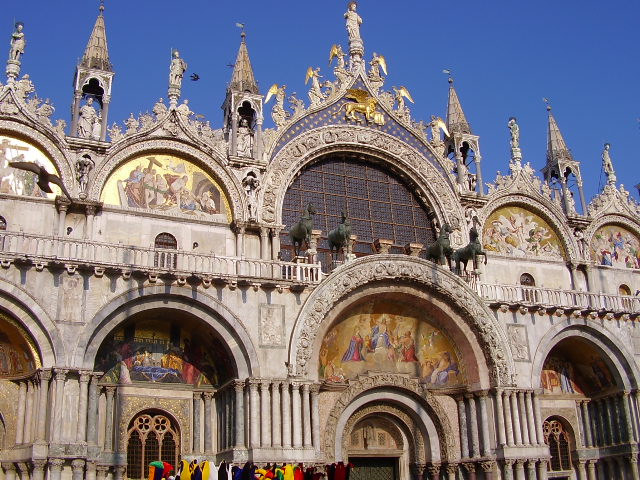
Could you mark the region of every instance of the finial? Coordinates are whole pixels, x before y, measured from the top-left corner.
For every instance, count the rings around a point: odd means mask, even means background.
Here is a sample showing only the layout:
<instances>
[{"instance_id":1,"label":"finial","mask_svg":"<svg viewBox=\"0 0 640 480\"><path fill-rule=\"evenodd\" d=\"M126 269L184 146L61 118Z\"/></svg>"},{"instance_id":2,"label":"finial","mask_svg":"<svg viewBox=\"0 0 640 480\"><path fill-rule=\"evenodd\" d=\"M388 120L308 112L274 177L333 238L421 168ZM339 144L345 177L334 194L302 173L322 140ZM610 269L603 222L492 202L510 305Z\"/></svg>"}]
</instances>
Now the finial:
<instances>
[{"instance_id":1,"label":"finial","mask_svg":"<svg viewBox=\"0 0 640 480\"><path fill-rule=\"evenodd\" d=\"M105 8L104 4L104 0L100 0L100 4L99 9L101 15L104 12Z\"/></svg>"},{"instance_id":2,"label":"finial","mask_svg":"<svg viewBox=\"0 0 640 480\"><path fill-rule=\"evenodd\" d=\"M551 108L550 102L547 98L543 98L543 101L546 105L546 109L549 113L552 109L552 106Z\"/></svg>"},{"instance_id":3,"label":"finial","mask_svg":"<svg viewBox=\"0 0 640 480\"><path fill-rule=\"evenodd\" d=\"M449 84L453 84L453 82L452 73L450 69L443 69L442 72L443 73L448 75L448 80Z\"/></svg>"},{"instance_id":4,"label":"finial","mask_svg":"<svg viewBox=\"0 0 640 480\"><path fill-rule=\"evenodd\" d=\"M241 34L242 42L245 42L246 34L244 30L245 26L245 24L244 23L236 22L236 27L240 28L241 30Z\"/></svg>"}]
</instances>

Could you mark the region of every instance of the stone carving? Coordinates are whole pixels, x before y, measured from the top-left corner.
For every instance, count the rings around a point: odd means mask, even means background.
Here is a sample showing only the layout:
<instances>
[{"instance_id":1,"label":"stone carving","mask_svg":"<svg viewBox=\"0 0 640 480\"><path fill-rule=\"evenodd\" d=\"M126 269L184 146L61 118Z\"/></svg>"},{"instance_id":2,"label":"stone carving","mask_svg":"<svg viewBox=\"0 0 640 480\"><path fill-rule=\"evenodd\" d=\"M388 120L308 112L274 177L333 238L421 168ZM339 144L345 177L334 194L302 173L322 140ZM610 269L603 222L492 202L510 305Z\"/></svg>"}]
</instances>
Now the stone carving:
<instances>
[{"instance_id":1,"label":"stone carving","mask_svg":"<svg viewBox=\"0 0 640 480\"><path fill-rule=\"evenodd\" d=\"M174 50L172 56L172 60L170 66L169 85L180 89L182 84L184 73L187 69L187 63L181 58L178 50Z\"/></svg>"},{"instance_id":2,"label":"stone carving","mask_svg":"<svg viewBox=\"0 0 640 480\"><path fill-rule=\"evenodd\" d=\"M517 123L517 119L514 117L510 117L508 123L508 127L510 131L510 137L511 135L510 143L512 151L515 149L519 149L519 137L520 139L519 127Z\"/></svg>"},{"instance_id":3,"label":"stone carving","mask_svg":"<svg viewBox=\"0 0 640 480\"><path fill-rule=\"evenodd\" d=\"M284 305L260 304L259 311L260 321L259 326L260 347L286 348L285 339Z\"/></svg>"},{"instance_id":4,"label":"stone carving","mask_svg":"<svg viewBox=\"0 0 640 480\"><path fill-rule=\"evenodd\" d=\"M575 228L574 231L574 236L576 240L576 242L578 246L578 251L580 255L581 258L585 258L586 252L587 252L586 247L586 241L585 239L583 230L579 228Z\"/></svg>"},{"instance_id":5,"label":"stone carving","mask_svg":"<svg viewBox=\"0 0 640 480\"><path fill-rule=\"evenodd\" d=\"M605 142L604 147L602 154L602 167L604 172L607 177L607 183L611 185L615 185L617 179L615 173L609 152L610 148L610 144Z\"/></svg>"},{"instance_id":6,"label":"stone carving","mask_svg":"<svg viewBox=\"0 0 640 480\"><path fill-rule=\"evenodd\" d=\"M11 40L11 47L10 52L9 59L13 61L20 61L20 57L24 54L26 44L26 40L25 35L23 31L25 25L21 22L17 22L15 25L15 30L12 35Z\"/></svg>"},{"instance_id":7,"label":"stone carving","mask_svg":"<svg viewBox=\"0 0 640 480\"><path fill-rule=\"evenodd\" d=\"M78 120L77 132L76 133L78 137L85 138L92 138L94 124L98 117L96 110L93 106L93 97L89 97L84 105L80 109Z\"/></svg>"},{"instance_id":8,"label":"stone carving","mask_svg":"<svg viewBox=\"0 0 640 480\"><path fill-rule=\"evenodd\" d=\"M302 117L306 111L304 103L301 99L298 99L294 91L288 98L290 104L293 109L293 115L291 116L291 120Z\"/></svg>"},{"instance_id":9,"label":"stone carving","mask_svg":"<svg viewBox=\"0 0 640 480\"><path fill-rule=\"evenodd\" d=\"M152 113L156 116L156 120L162 117L166 114L168 110L166 104L165 106L163 98L160 98L156 103L153 108Z\"/></svg>"},{"instance_id":10,"label":"stone carving","mask_svg":"<svg viewBox=\"0 0 640 480\"><path fill-rule=\"evenodd\" d=\"M115 143L122 139L124 135L120 126L115 123L108 130L111 141Z\"/></svg>"},{"instance_id":11,"label":"stone carving","mask_svg":"<svg viewBox=\"0 0 640 480\"><path fill-rule=\"evenodd\" d=\"M356 11L357 7L357 3L353 1L349 3L347 12L343 15L346 20L346 27L350 44L352 41L361 41L360 32L360 26L362 23L362 19Z\"/></svg>"},{"instance_id":12,"label":"stone carving","mask_svg":"<svg viewBox=\"0 0 640 480\"><path fill-rule=\"evenodd\" d=\"M257 176L254 172L249 172L243 180L242 184L245 190L247 197L248 216L249 220L258 220L257 197L257 192L260 186L260 181Z\"/></svg>"},{"instance_id":13,"label":"stone carving","mask_svg":"<svg viewBox=\"0 0 640 480\"><path fill-rule=\"evenodd\" d=\"M32 83L28 74L24 74L22 78L15 83L15 92L17 97L23 101L25 101L28 96L32 93L35 92L35 88L33 83Z\"/></svg>"},{"instance_id":14,"label":"stone carving","mask_svg":"<svg viewBox=\"0 0 640 480\"><path fill-rule=\"evenodd\" d=\"M86 191L88 183L89 178L89 174L95 165L93 161L89 155L83 155L77 159L76 164L76 177L79 183L80 194L86 196Z\"/></svg>"},{"instance_id":15,"label":"stone carving","mask_svg":"<svg viewBox=\"0 0 640 480\"><path fill-rule=\"evenodd\" d=\"M187 119L192 115L195 113L189 109L189 100L185 99L182 104L181 104L176 108L176 112L184 118Z\"/></svg>"},{"instance_id":16,"label":"stone carving","mask_svg":"<svg viewBox=\"0 0 640 480\"><path fill-rule=\"evenodd\" d=\"M407 257L391 262L387 259L380 260L379 256L361 257L343 267L343 274L340 278L328 279L312 293L299 316L294 334L297 339L296 346L290 351L295 358L298 373L306 376L308 363L313 354L313 346L320 327L333 306L355 289L372 282L399 279L420 283L439 294L451 304L458 306L464 319L475 333L490 367L490 377L495 385L511 385L511 374L512 370L511 357L506 348L508 342L504 332L491 312L478 298L463 280L454 274L443 269L434 269L432 264L416 257Z\"/></svg>"},{"instance_id":17,"label":"stone carving","mask_svg":"<svg viewBox=\"0 0 640 480\"><path fill-rule=\"evenodd\" d=\"M129 118L125 121L126 130L125 134L128 135L133 134L137 132L139 127L139 122L135 117L134 119L133 113L131 113Z\"/></svg>"},{"instance_id":18,"label":"stone carving","mask_svg":"<svg viewBox=\"0 0 640 480\"><path fill-rule=\"evenodd\" d=\"M588 212L590 216L594 217L608 213L616 214L617 213L624 213L633 217L640 215L640 204L630 197L622 184L619 189L613 184L607 184L601 193L592 199L588 206Z\"/></svg>"},{"instance_id":19,"label":"stone carving","mask_svg":"<svg viewBox=\"0 0 640 480\"><path fill-rule=\"evenodd\" d=\"M253 133L248 123L247 119L243 118L240 121L237 131L237 141L236 152L238 156L243 157L252 157L253 143Z\"/></svg>"},{"instance_id":20,"label":"stone carving","mask_svg":"<svg viewBox=\"0 0 640 480\"><path fill-rule=\"evenodd\" d=\"M305 85L311 80L311 85L310 89L308 93L310 101L312 107L317 105L322 102L325 98L325 96L321 89L320 82L321 75L319 74L320 68L315 68L309 67L306 74Z\"/></svg>"},{"instance_id":21,"label":"stone carving","mask_svg":"<svg viewBox=\"0 0 640 480\"><path fill-rule=\"evenodd\" d=\"M269 90L265 100L265 104L268 103L271 97L275 95L275 102L272 111L272 118L278 129L282 128L286 124L291 112L286 111L284 107L284 103L286 95L286 85L279 86L278 84L274 84Z\"/></svg>"},{"instance_id":22,"label":"stone carving","mask_svg":"<svg viewBox=\"0 0 640 480\"><path fill-rule=\"evenodd\" d=\"M518 324L507 324L507 331L514 361L523 361L530 362L530 357L528 343L526 326Z\"/></svg>"},{"instance_id":23,"label":"stone carving","mask_svg":"<svg viewBox=\"0 0 640 480\"><path fill-rule=\"evenodd\" d=\"M56 132L60 137L65 137L66 121L62 119L57 119L55 124L54 129Z\"/></svg>"}]
</instances>

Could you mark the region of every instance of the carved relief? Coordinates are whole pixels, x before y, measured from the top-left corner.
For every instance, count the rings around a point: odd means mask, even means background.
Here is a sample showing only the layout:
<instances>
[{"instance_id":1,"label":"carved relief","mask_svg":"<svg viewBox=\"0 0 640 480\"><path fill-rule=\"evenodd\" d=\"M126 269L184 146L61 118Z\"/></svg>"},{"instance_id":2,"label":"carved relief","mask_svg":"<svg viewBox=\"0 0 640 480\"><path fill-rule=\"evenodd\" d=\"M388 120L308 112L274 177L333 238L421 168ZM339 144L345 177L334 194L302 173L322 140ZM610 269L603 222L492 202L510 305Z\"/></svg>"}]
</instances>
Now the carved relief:
<instances>
[{"instance_id":1,"label":"carved relief","mask_svg":"<svg viewBox=\"0 0 640 480\"><path fill-rule=\"evenodd\" d=\"M510 343L512 354L514 361L523 361L530 362L530 354L529 350L526 325L516 324L507 324L507 331Z\"/></svg>"},{"instance_id":2,"label":"carved relief","mask_svg":"<svg viewBox=\"0 0 640 480\"><path fill-rule=\"evenodd\" d=\"M284 305L261 304L259 310L260 316L259 329L260 347L285 348L285 334L284 311Z\"/></svg>"}]
</instances>

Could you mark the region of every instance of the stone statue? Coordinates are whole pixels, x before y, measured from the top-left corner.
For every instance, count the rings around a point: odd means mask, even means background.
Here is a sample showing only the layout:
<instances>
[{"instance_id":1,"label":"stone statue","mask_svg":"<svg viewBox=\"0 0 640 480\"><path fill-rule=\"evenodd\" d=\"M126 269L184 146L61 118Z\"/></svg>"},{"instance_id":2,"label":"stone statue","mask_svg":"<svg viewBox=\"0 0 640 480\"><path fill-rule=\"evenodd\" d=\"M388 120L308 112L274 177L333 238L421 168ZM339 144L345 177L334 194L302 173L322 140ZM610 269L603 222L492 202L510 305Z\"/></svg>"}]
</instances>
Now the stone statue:
<instances>
[{"instance_id":1,"label":"stone statue","mask_svg":"<svg viewBox=\"0 0 640 480\"><path fill-rule=\"evenodd\" d=\"M343 15L346 20L346 27L350 43L356 40L361 40L360 33L360 26L362 23L362 19L356 11L357 7L357 3L353 1L349 3L347 12Z\"/></svg>"},{"instance_id":2,"label":"stone statue","mask_svg":"<svg viewBox=\"0 0 640 480\"><path fill-rule=\"evenodd\" d=\"M615 172L613 166L610 156L609 152L610 148L610 144L605 142L604 147L602 154L602 167L607 177L607 184L615 184L616 178Z\"/></svg>"},{"instance_id":3,"label":"stone statue","mask_svg":"<svg viewBox=\"0 0 640 480\"><path fill-rule=\"evenodd\" d=\"M579 228L575 228L574 232L574 236L578 245L578 247L581 257L583 257L584 258L586 250L586 241L585 239L583 230Z\"/></svg>"},{"instance_id":4,"label":"stone statue","mask_svg":"<svg viewBox=\"0 0 640 480\"><path fill-rule=\"evenodd\" d=\"M372 58L370 63L370 67L369 76L372 77L377 78L381 77L381 69L386 75L387 70L386 65L386 61L383 55L378 55L375 51Z\"/></svg>"},{"instance_id":5,"label":"stone statue","mask_svg":"<svg viewBox=\"0 0 640 480\"><path fill-rule=\"evenodd\" d=\"M320 68L313 69L312 67L309 67L307 72L305 84L310 80L312 81L311 87L308 93L311 105L315 105L319 103L324 99L324 95L321 89L320 82L321 75L319 74Z\"/></svg>"},{"instance_id":6,"label":"stone statue","mask_svg":"<svg viewBox=\"0 0 640 480\"><path fill-rule=\"evenodd\" d=\"M10 54L10 60L16 61L20 61L20 56L24 53L26 42L25 35L23 31L24 25L22 22L17 22L15 25L15 31L13 32L10 44L11 45Z\"/></svg>"},{"instance_id":7,"label":"stone statue","mask_svg":"<svg viewBox=\"0 0 640 480\"><path fill-rule=\"evenodd\" d=\"M174 50L172 55L172 59L170 69L170 73L169 84L174 87L181 88L184 73L187 69L187 64L179 55L179 50Z\"/></svg>"},{"instance_id":8,"label":"stone statue","mask_svg":"<svg viewBox=\"0 0 640 480\"><path fill-rule=\"evenodd\" d=\"M65 136L66 122L65 120L61 119L57 119L56 122L54 129L58 134L59 136L63 137Z\"/></svg>"},{"instance_id":9,"label":"stone statue","mask_svg":"<svg viewBox=\"0 0 640 480\"><path fill-rule=\"evenodd\" d=\"M252 157L253 135L246 118L241 118L237 132L237 141L236 152L237 156L244 157Z\"/></svg>"},{"instance_id":10,"label":"stone statue","mask_svg":"<svg viewBox=\"0 0 640 480\"><path fill-rule=\"evenodd\" d=\"M184 116L186 118L190 117L193 113L190 109L188 105L190 101L185 99L182 104L177 107L176 111L180 114Z\"/></svg>"},{"instance_id":11,"label":"stone statue","mask_svg":"<svg viewBox=\"0 0 640 480\"><path fill-rule=\"evenodd\" d=\"M257 191L260 186L260 181L257 177L254 172L249 172L242 182L244 188L247 195L247 203L248 207L249 219L253 220L257 219Z\"/></svg>"},{"instance_id":12,"label":"stone statue","mask_svg":"<svg viewBox=\"0 0 640 480\"><path fill-rule=\"evenodd\" d=\"M84 155L77 160L76 165L77 181L78 179L81 194L86 193L89 177L90 171L94 168L94 163L88 155Z\"/></svg>"},{"instance_id":13,"label":"stone statue","mask_svg":"<svg viewBox=\"0 0 640 480\"><path fill-rule=\"evenodd\" d=\"M163 116L167 111L167 107L164 103L163 98L160 98L153 108L152 111L156 117L157 118L159 118Z\"/></svg>"},{"instance_id":14,"label":"stone statue","mask_svg":"<svg viewBox=\"0 0 640 480\"><path fill-rule=\"evenodd\" d=\"M29 95L35 91L35 88L28 74L25 74L21 79L16 82L15 87L16 96L20 97L24 101L27 97Z\"/></svg>"},{"instance_id":15,"label":"stone statue","mask_svg":"<svg viewBox=\"0 0 640 480\"><path fill-rule=\"evenodd\" d=\"M98 116L94 107L93 106L93 98L89 97L86 102L86 104L81 107L79 114L77 130L77 136L83 138L91 138L93 131L93 126Z\"/></svg>"},{"instance_id":16,"label":"stone statue","mask_svg":"<svg viewBox=\"0 0 640 480\"><path fill-rule=\"evenodd\" d=\"M265 103L269 102L270 96L275 95L275 101L274 105L272 109L272 118L275 124L278 128L282 127L286 123L289 116L289 112L285 110L284 105L286 94L286 85L279 86L275 84L271 87Z\"/></svg>"},{"instance_id":17,"label":"stone statue","mask_svg":"<svg viewBox=\"0 0 640 480\"><path fill-rule=\"evenodd\" d=\"M297 117L302 115L305 111L305 106L303 100L297 98L296 93L294 92L289 96L288 100L290 104L293 109L293 117Z\"/></svg>"},{"instance_id":18,"label":"stone statue","mask_svg":"<svg viewBox=\"0 0 640 480\"><path fill-rule=\"evenodd\" d=\"M100 140L102 127L102 119L100 114L98 114L94 120L94 122L92 128L92 133L91 137L95 140Z\"/></svg>"},{"instance_id":19,"label":"stone statue","mask_svg":"<svg viewBox=\"0 0 640 480\"><path fill-rule=\"evenodd\" d=\"M508 127L510 131L511 135L510 145L512 149L519 149L519 127L517 123L517 119L514 117L510 117L508 123Z\"/></svg>"},{"instance_id":20,"label":"stone statue","mask_svg":"<svg viewBox=\"0 0 640 480\"><path fill-rule=\"evenodd\" d=\"M139 127L139 122L133 115L133 113L131 113L129 118L125 121L125 125L127 128L125 133L128 134L126 135L136 133Z\"/></svg>"}]
</instances>

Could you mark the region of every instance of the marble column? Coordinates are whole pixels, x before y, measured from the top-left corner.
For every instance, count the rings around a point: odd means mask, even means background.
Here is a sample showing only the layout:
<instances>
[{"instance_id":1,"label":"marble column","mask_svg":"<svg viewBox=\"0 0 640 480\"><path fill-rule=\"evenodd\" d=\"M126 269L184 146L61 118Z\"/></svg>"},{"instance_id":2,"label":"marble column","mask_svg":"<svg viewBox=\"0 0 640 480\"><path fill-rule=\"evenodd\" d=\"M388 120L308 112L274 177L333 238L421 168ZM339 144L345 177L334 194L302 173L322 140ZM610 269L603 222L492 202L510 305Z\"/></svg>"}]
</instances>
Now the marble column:
<instances>
[{"instance_id":1,"label":"marble column","mask_svg":"<svg viewBox=\"0 0 640 480\"><path fill-rule=\"evenodd\" d=\"M514 437L512 417L511 410L511 402L510 398L513 392L510 391L503 391L504 398L503 399L504 409L503 413L505 422L507 446L514 446Z\"/></svg>"},{"instance_id":2,"label":"marble column","mask_svg":"<svg viewBox=\"0 0 640 480\"><path fill-rule=\"evenodd\" d=\"M96 468L96 480L105 480L109 471L109 467L105 465L98 465Z\"/></svg>"},{"instance_id":3,"label":"marble column","mask_svg":"<svg viewBox=\"0 0 640 480\"><path fill-rule=\"evenodd\" d=\"M464 396L468 400L469 410L469 419L468 419L470 426L471 441L470 456L477 457L481 456L480 455L479 443L478 426L475 400L475 396L472 394L468 394Z\"/></svg>"},{"instance_id":4,"label":"marble column","mask_svg":"<svg viewBox=\"0 0 640 480\"><path fill-rule=\"evenodd\" d=\"M319 385L316 384L311 387L311 404L312 426L312 442L317 452L320 452L320 437L319 396Z\"/></svg>"},{"instance_id":5,"label":"marble column","mask_svg":"<svg viewBox=\"0 0 640 480\"><path fill-rule=\"evenodd\" d=\"M300 404L300 384L297 382L292 382L292 412L291 419L292 417L293 440L293 448L302 448L302 430Z\"/></svg>"},{"instance_id":6,"label":"marble column","mask_svg":"<svg viewBox=\"0 0 640 480\"><path fill-rule=\"evenodd\" d=\"M119 465L114 467L114 471L113 480L123 480L126 467L121 465Z\"/></svg>"},{"instance_id":7,"label":"marble column","mask_svg":"<svg viewBox=\"0 0 640 480\"><path fill-rule=\"evenodd\" d=\"M618 395L615 394L610 397L609 405L609 409L611 414L612 437L614 444L619 444L623 442L624 434L624 424L623 411L621 410L620 399Z\"/></svg>"},{"instance_id":8,"label":"marble column","mask_svg":"<svg viewBox=\"0 0 640 480\"><path fill-rule=\"evenodd\" d=\"M637 454L632 454L627 457L627 460L629 464L631 475L632 480L636 480L640 479L640 475L638 467L638 459Z\"/></svg>"},{"instance_id":9,"label":"marble column","mask_svg":"<svg viewBox=\"0 0 640 480\"><path fill-rule=\"evenodd\" d=\"M548 460L544 459L540 459L540 460L537 465L537 480L547 480L548 462Z\"/></svg>"},{"instance_id":10,"label":"marble column","mask_svg":"<svg viewBox=\"0 0 640 480\"><path fill-rule=\"evenodd\" d=\"M506 443L506 434L504 420L504 411L502 395L503 395L503 391L499 389L494 392L495 404L494 415L497 424L496 428L497 432L497 447L503 447Z\"/></svg>"},{"instance_id":11,"label":"marble column","mask_svg":"<svg viewBox=\"0 0 640 480\"><path fill-rule=\"evenodd\" d=\"M25 416L23 434L23 442L26 444L33 442L33 434L32 436L34 421L34 403L35 385L32 378L27 381L26 403L25 408Z\"/></svg>"},{"instance_id":12,"label":"marble column","mask_svg":"<svg viewBox=\"0 0 640 480\"><path fill-rule=\"evenodd\" d=\"M527 475L528 478L534 480L536 477L536 461L535 459L533 460L528 460L526 465Z\"/></svg>"},{"instance_id":13,"label":"marble column","mask_svg":"<svg viewBox=\"0 0 640 480\"><path fill-rule=\"evenodd\" d=\"M45 474L45 468L47 465L47 459L35 459L31 461L32 469L31 480L44 480Z\"/></svg>"},{"instance_id":14,"label":"marble column","mask_svg":"<svg viewBox=\"0 0 640 480\"><path fill-rule=\"evenodd\" d=\"M259 407L258 382L254 380L250 380L249 385L250 415L250 444L251 448L260 448L260 426L259 419L260 421Z\"/></svg>"},{"instance_id":15,"label":"marble column","mask_svg":"<svg viewBox=\"0 0 640 480\"><path fill-rule=\"evenodd\" d=\"M587 476L588 480L597 480L596 473L596 460L589 460L587 464Z\"/></svg>"},{"instance_id":16,"label":"marble column","mask_svg":"<svg viewBox=\"0 0 640 480\"><path fill-rule=\"evenodd\" d=\"M96 212L96 206L92 205L87 205L85 210L86 214L86 226L84 234L84 239L92 240L94 235L93 233L94 227L94 220Z\"/></svg>"},{"instance_id":17,"label":"marble column","mask_svg":"<svg viewBox=\"0 0 640 480\"><path fill-rule=\"evenodd\" d=\"M268 229L265 227L260 227L260 236L261 258L263 260L269 260L269 244Z\"/></svg>"},{"instance_id":18,"label":"marble column","mask_svg":"<svg viewBox=\"0 0 640 480\"><path fill-rule=\"evenodd\" d=\"M640 390L636 390L633 394L631 398L632 398L632 404L634 416L634 420L633 422L635 437L636 441L640 441Z\"/></svg>"},{"instance_id":19,"label":"marble column","mask_svg":"<svg viewBox=\"0 0 640 480\"><path fill-rule=\"evenodd\" d=\"M529 436L530 444L533 446L541 442L537 439L537 432L536 432L534 416L533 411L533 405L532 392L528 390L525 394L525 405L527 420Z\"/></svg>"},{"instance_id":20,"label":"marble column","mask_svg":"<svg viewBox=\"0 0 640 480\"><path fill-rule=\"evenodd\" d=\"M114 413L114 403L115 387L105 387L106 394L105 431L105 435L104 450L107 452L113 452L113 435Z\"/></svg>"},{"instance_id":21,"label":"marble column","mask_svg":"<svg viewBox=\"0 0 640 480\"><path fill-rule=\"evenodd\" d=\"M479 463L484 473L484 480L493 480L494 476L494 473L496 465L495 461L484 461Z\"/></svg>"},{"instance_id":22,"label":"marble column","mask_svg":"<svg viewBox=\"0 0 640 480\"><path fill-rule=\"evenodd\" d=\"M488 393L485 391L478 393L478 400L480 408L480 424L482 436L482 443L481 452L482 456L487 457L491 454L491 445L489 429L489 422L486 402Z\"/></svg>"},{"instance_id":23,"label":"marble column","mask_svg":"<svg viewBox=\"0 0 640 480\"><path fill-rule=\"evenodd\" d=\"M58 458L50 458L49 461L49 480L61 480L61 476L62 468L66 460Z\"/></svg>"},{"instance_id":24,"label":"marble column","mask_svg":"<svg viewBox=\"0 0 640 480\"><path fill-rule=\"evenodd\" d=\"M512 459L506 459L504 460L503 471L503 480L513 480L513 468L514 460ZM506 399L505 402L507 401Z\"/></svg>"},{"instance_id":25,"label":"marble column","mask_svg":"<svg viewBox=\"0 0 640 480\"><path fill-rule=\"evenodd\" d=\"M303 440L303 446L307 448L312 446L311 427L310 397L310 385L306 383L302 385L302 412Z\"/></svg>"},{"instance_id":26,"label":"marble column","mask_svg":"<svg viewBox=\"0 0 640 480\"><path fill-rule=\"evenodd\" d=\"M616 476L621 480L623 480L627 478L625 459L623 456L616 456L613 463L617 463L617 469L619 474Z\"/></svg>"},{"instance_id":27,"label":"marble column","mask_svg":"<svg viewBox=\"0 0 640 480\"><path fill-rule=\"evenodd\" d=\"M272 260L278 260L280 253L280 228L271 228L272 248Z\"/></svg>"},{"instance_id":28,"label":"marble column","mask_svg":"<svg viewBox=\"0 0 640 480\"><path fill-rule=\"evenodd\" d=\"M447 479L450 480L455 480L457 475L459 471L459 465L455 463L448 463L445 468L447 473Z\"/></svg>"},{"instance_id":29,"label":"marble column","mask_svg":"<svg viewBox=\"0 0 640 480\"><path fill-rule=\"evenodd\" d=\"M15 439L15 443L18 445L23 443L23 437L25 422L26 397L27 395L27 386L26 381L19 381L19 388L17 404L16 429Z\"/></svg>"},{"instance_id":30,"label":"marble column","mask_svg":"<svg viewBox=\"0 0 640 480\"><path fill-rule=\"evenodd\" d=\"M631 410L630 409L630 396L629 392L622 392L620 397L620 401L622 404L623 417L622 422L624 426L625 434L627 434L622 437L624 442L628 442L630 443L634 441Z\"/></svg>"},{"instance_id":31,"label":"marble column","mask_svg":"<svg viewBox=\"0 0 640 480\"><path fill-rule=\"evenodd\" d=\"M278 448L282 446L281 416L281 407L280 390L282 381L273 381L271 384L271 420L272 446Z\"/></svg>"},{"instance_id":32,"label":"marble column","mask_svg":"<svg viewBox=\"0 0 640 480\"><path fill-rule=\"evenodd\" d=\"M86 466L86 473L85 480L96 480L96 465L95 461L87 461Z\"/></svg>"},{"instance_id":33,"label":"marble column","mask_svg":"<svg viewBox=\"0 0 640 480\"><path fill-rule=\"evenodd\" d=\"M56 394L55 405L54 430L52 437L53 437L54 441L59 442L62 440L62 424L63 414L64 386L68 370L62 369L56 369L55 372Z\"/></svg>"},{"instance_id":34,"label":"marble column","mask_svg":"<svg viewBox=\"0 0 640 480\"><path fill-rule=\"evenodd\" d=\"M463 467L467 472L467 479L470 480L476 480L476 467L475 463L471 462L467 462L469 463L463 463ZM451 477L454 478L455 480L455 477Z\"/></svg>"},{"instance_id":35,"label":"marble column","mask_svg":"<svg viewBox=\"0 0 640 480\"><path fill-rule=\"evenodd\" d=\"M468 425L466 417L466 408L465 403L464 396L460 396L456 398L458 409L459 425L460 433L461 451L461 455L462 459L469 458L469 451L468 438L467 427Z\"/></svg>"},{"instance_id":36,"label":"marble column","mask_svg":"<svg viewBox=\"0 0 640 480\"><path fill-rule=\"evenodd\" d=\"M78 421L76 433L76 442L85 442L86 440L87 417L88 399L88 384L91 376L89 372L80 372L79 385L80 385L79 392Z\"/></svg>"},{"instance_id":37,"label":"marble column","mask_svg":"<svg viewBox=\"0 0 640 480\"><path fill-rule=\"evenodd\" d=\"M522 438L522 442L525 446L530 444L528 420L526 413L525 402L525 398L524 391L518 391L518 407L519 417L521 422Z\"/></svg>"},{"instance_id":38,"label":"marble column","mask_svg":"<svg viewBox=\"0 0 640 480\"><path fill-rule=\"evenodd\" d=\"M98 390L99 376L98 374L93 373L90 380L88 396L87 428L87 443L90 445L96 445L98 441L98 429L97 425L98 417L98 403L99 394Z\"/></svg>"},{"instance_id":39,"label":"marble column","mask_svg":"<svg viewBox=\"0 0 640 480\"><path fill-rule=\"evenodd\" d=\"M517 459L515 463L515 480L526 480L525 475L525 469L524 465L525 461L524 459Z\"/></svg>"},{"instance_id":40,"label":"marble column","mask_svg":"<svg viewBox=\"0 0 640 480\"><path fill-rule=\"evenodd\" d=\"M60 203L58 206L59 215L58 216L58 237L64 237L66 232L66 217L68 208L68 204ZM62 243L60 248L63 248ZM62 252L59 252L61 255L62 257Z\"/></svg>"},{"instance_id":41,"label":"marble column","mask_svg":"<svg viewBox=\"0 0 640 480\"><path fill-rule=\"evenodd\" d=\"M260 384L260 397L261 401L260 407L261 429L261 447L271 447L271 439L272 437L270 427L270 405L271 401L269 387L270 389L270 382L266 381L262 381Z\"/></svg>"},{"instance_id":42,"label":"marble column","mask_svg":"<svg viewBox=\"0 0 640 480\"><path fill-rule=\"evenodd\" d=\"M510 397L511 407L511 411L513 423L514 438L515 442L518 446L522 445L522 434L520 421L520 417L518 405L518 399L517 392L512 392L512 394Z\"/></svg>"},{"instance_id":43,"label":"marble column","mask_svg":"<svg viewBox=\"0 0 640 480\"><path fill-rule=\"evenodd\" d=\"M601 418L599 405L597 400L591 400L589 404L592 412L591 416L592 424L592 434L593 446L602 446L604 443Z\"/></svg>"},{"instance_id":44,"label":"marble column","mask_svg":"<svg viewBox=\"0 0 640 480\"><path fill-rule=\"evenodd\" d=\"M614 441L612 416L611 411L611 401L610 396L606 398L601 400L601 411L603 415L603 419L604 429L606 433L605 437L607 445L613 445Z\"/></svg>"},{"instance_id":45,"label":"marble column","mask_svg":"<svg viewBox=\"0 0 640 480\"><path fill-rule=\"evenodd\" d=\"M538 445L544 445L543 420L540 409L540 391L534 391L532 395L533 406L534 420Z\"/></svg>"},{"instance_id":46,"label":"marble column","mask_svg":"<svg viewBox=\"0 0 640 480\"><path fill-rule=\"evenodd\" d=\"M282 403L282 444L283 448L291 448L291 423L290 398L289 382L285 380L282 384L282 393L281 397Z\"/></svg>"},{"instance_id":47,"label":"marble column","mask_svg":"<svg viewBox=\"0 0 640 480\"><path fill-rule=\"evenodd\" d=\"M442 466L433 464L427 466L427 470L430 476L430 480L440 480L440 473L441 467Z\"/></svg>"},{"instance_id":48,"label":"marble column","mask_svg":"<svg viewBox=\"0 0 640 480\"><path fill-rule=\"evenodd\" d=\"M586 466L586 461L582 460L579 460L575 462L575 466L577 473L577 480L587 480Z\"/></svg>"},{"instance_id":49,"label":"marble column","mask_svg":"<svg viewBox=\"0 0 640 480\"><path fill-rule=\"evenodd\" d=\"M591 425L589 413L588 408L588 400L584 400L580 402L582 415L583 424L584 432L584 443L585 447L590 447L594 444L592 442L591 429Z\"/></svg>"},{"instance_id":50,"label":"marble column","mask_svg":"<svg viewBox=\"0 0 640 480\"><path fill-rule=\"evenodd\" d=\"M72 464L72 480L83 480L84 476L84 474L85 460L79 459L75 459L71 462Z\"/></svg>"},{"instance_id":51,"label":"marble column","mask_svg":"<svg viewBox=\"0 0 640 480\"><path fill-rule=\"evenodd\" d=\"M193 433L192 452L194 455L201 452L201 441L200 437L201 427L201 402L202 392L193 392L193 425L192 427Z\"/></svg>"},{"instance_id":52,"label":"marble column","mask_svg":"<svg viewBox=\"0 0 640 480\"><path fill-rule=\"evenodd\" d=\"M212 444L212 406L213 392L206 392L203 394L204 400L204 450L207 455L213 453Z\"/></svg>"},{"instance_id":53,"label":"marble column","mask_svg":"<svg viewBox=\"0 0 640 480\"><path fill-rule=\"evenodd\" d=\"M42 443L46 442L46 423L47 419L48 403L49 381L51 377L51 370L41 370L39 373L40 384L38 406L38 417L36 435L36 443Z\"/></svg>"},{"instance_id":54,"label":"marble column","mask_svg":"<svg viewBox=\"0 0 640 480\"><path fill-rule=\"evenodd\" d=\"M235 448L245 448L244 427L244 420L245 416L244 407L244 384L241 382L234 382L235 400L234 434L235 442Z\"/></svg>"},{"instance_id":55,"label":"marble column","mask_svg":"<svg viewBox=\"0 0 640 480\"><path fill-rule=\"evenodd\" d=\"M16 468L14 464L10 462L2 462L2 467L5 471L5 480L16 480L17 475L16 474Z\"/></svg>"}]
</instances>

